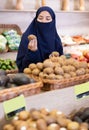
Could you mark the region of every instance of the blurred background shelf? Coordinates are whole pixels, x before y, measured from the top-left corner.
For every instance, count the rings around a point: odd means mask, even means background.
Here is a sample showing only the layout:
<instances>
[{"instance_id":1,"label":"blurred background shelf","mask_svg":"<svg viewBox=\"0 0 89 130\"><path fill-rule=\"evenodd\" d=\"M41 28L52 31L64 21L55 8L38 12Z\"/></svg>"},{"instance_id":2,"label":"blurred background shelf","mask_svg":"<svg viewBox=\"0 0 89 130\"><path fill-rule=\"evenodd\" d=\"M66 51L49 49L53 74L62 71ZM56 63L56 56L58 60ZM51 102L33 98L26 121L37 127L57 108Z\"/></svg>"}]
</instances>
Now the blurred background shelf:
<instances>
[{"instance_id":1,"label":"blurred background shelf","mask_svg":"<svg viewBox=\"0 0 89 130\"><path fill-rule=\"evenodd\" d=\"M89 12L82 12L76 11L78 12L70 11L72 12L59 11L54 12L56 13L56 24L59 35L70 35L85 34L89 33ZM0 24L16 24L20 27L22 32L24 32L29 25L33 19L35 15L35 11L0 11Z\"/></svg>"},{"instance_id":2,"label":"blurred background shelf","mask_svg":"<svg viewBox=\"0 0 89 130\"><path fill-rule=\"evenodd\" d=\"M60 36L65 35L70 35L68 36L74 35L78 35L89 34L89 0L85 0L85 10L83 11L79 11L79 0L69 0L70 2L69 7L70 7L69 11L62 11L61 8L61 0L46 0L46 4L54 9L56 16L56 25L58 33ZM41 0L35 0L31 1L27 0L23 0L24 9L22 10L15 10L16 0L6 0L2 1L0 0L0 8L0 24L17 24L20 28L22 32L23 33L27 28L33 19L35 15L37 7L36 6L36 2L39 1L39 6L41 6ZM0 54L0 57L6 58L9 57L12 59L16 59L17 52L7 52L9 53L4 53ZM65 47L65 52L67 49L70 50L70 48L74 48L74 46L72 47Z\"/></svg>"},{"instance_id":3,"label":"blurred background shelf","mask_svg":"<svg viewBox=\"0 0 89 130\"><path fill-rule=\"evenodd\" d=\"M42 5L42 0L22 0L22 7L23 5L22 9L25 10L35 10ZM45 4L51 7L56 11L60 11L62 9L63 1L66 1L64 0L43 0L44 4ZM4 10L2 9L10 9L14 10L16 7L16 1L18 0L2 0L4 1L0 0L0 3L3 3L1 4L0 5L0 9ZM69 6L68 4L69 11L75 10L79 10L79 0L69 0ZM84 5L85 9L85 10L89 11L89 0L84 0L85 6Z\"/></svg>"},{"instance_id":4,"label":"blurred background shelf","mask_svg":"<svg viewBox=\"0 0 89 130\"><path fill-rule=\"evenodd\" d=\"M4 53L0 53L0 58L7 59L16 60L17 52L8 52Z\"/></svg>"}]
</instances>

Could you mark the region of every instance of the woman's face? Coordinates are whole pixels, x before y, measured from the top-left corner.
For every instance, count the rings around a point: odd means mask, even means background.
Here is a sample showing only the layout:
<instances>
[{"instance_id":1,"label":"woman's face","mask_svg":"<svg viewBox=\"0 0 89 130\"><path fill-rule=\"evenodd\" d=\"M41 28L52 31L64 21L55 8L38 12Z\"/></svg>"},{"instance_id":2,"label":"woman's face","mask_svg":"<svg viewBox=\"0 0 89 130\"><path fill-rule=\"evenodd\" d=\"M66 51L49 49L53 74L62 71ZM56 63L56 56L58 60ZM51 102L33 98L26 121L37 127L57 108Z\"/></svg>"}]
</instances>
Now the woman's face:
<instances>
[{"instance_id":1,"label":"woman's face","mask_svg":"<svg viewBox=\"0 0 89 130\"><path fill-rule=\"evenodd\" d=\"M52 18L49 12L45 11L43 11L38 15L37 20L38 21L43 23L47 23L52 21Z\"/></svg>"}]
</instances>

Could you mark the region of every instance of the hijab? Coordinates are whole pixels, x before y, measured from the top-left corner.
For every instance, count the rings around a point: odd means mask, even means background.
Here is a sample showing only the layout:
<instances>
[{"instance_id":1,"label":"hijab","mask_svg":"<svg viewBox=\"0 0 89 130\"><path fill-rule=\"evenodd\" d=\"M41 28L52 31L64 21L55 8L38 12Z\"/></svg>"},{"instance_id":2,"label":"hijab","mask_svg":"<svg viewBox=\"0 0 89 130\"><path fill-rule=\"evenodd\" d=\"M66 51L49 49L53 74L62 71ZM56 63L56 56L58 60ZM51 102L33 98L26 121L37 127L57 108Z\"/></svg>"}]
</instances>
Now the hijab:
<instances>
[{"instance_id":1,"label":"hijab","mask_svg":"<svg viewBox=\"0 0 89 130\"><path fill-rule=\"evenodd\" d=\"M60 54L61 55L63 54L63 50L61 41L59 36L58 35L56 28L55 12L54 14L54 12L50 7L44 6L42 7L41 7L37 10L36 15L32 22L27 29L25 33L27 35L33 34L36 35L37 39L38 48L40 52L41 59L44 60L48 58L50 54L54 51L58 51ZM43 11L45 11L49 12L52 18L52 21L47 23L43 23L38 21L37 20L38 15Z\"/></svg>"}]
</instances>

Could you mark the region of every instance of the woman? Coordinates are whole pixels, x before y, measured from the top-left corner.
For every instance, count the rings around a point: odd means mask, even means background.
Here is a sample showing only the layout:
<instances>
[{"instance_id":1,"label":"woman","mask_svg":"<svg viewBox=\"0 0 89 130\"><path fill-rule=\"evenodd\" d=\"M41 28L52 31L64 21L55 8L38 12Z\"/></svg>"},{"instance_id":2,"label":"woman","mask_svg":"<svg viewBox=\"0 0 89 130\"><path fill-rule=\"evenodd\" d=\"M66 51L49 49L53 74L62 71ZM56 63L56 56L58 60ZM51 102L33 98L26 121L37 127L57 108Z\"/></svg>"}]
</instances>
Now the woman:
<instances>
[{"instance_id":1,"label":"woman","mask_svg":"<svg viewBox=\"0 0 89 130\"><path fill-rule=\"evenodd\" d=\"M60 54L61 56L63 53L63 49L61 41L56 30L55 19L55 14L53 10L49 7L45 6L41 7L40 7L37 12L35 17L30 25L27 29L25 33L23 34L20 45L18 51L16 62L19 70L19 72L23 72L24 68L28 67L29 64L33 63L42 62L46 59L50 57L48 56L54 51L58 51ZM30 40L29 42L28 37L31 33L32 34L36 36L36 38L32 40Z\"/></svg>"}]
</instances>

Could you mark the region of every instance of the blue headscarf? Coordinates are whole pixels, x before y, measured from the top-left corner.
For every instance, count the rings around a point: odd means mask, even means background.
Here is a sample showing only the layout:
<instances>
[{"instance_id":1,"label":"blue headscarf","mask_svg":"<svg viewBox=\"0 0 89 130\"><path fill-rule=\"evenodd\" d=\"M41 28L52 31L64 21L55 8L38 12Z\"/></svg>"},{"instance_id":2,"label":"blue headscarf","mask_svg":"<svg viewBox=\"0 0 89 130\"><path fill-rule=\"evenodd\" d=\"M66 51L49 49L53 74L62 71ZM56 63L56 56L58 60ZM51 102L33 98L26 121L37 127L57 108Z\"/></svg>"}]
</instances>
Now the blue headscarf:
<instances>
[{"instance_id":1,"label":"blue headscarf","mask_svg":"<svg viewBox=\"0 0 89 130\"><path fill-rule=\"evenodd\" d=\"M29 35L32 34L36 35L38 44L38 49L39 49L43 60L44 60L54 51L58 51L60 54L61 56L63 53L63 49L61 41L59 36L58 35L56 28L56 24L54 23L56 23L54 11L49 7L45 6L41 7L40 7L37 12L36 15L36 16L29 27L28 26L27 32ZM38 15L43 11L48 11L50 14L52 18L52 21L47 23L38 22L37 19Z\"/></svg>"},{"instance_id":2,"label":"blue headscarf","mask_svg":"<svg viewBox=\"0 0 89 130\"><path fill-rule=\"evenodd\" d=\"M36 16L35 17L27 29L24 33L22 37L18 52L16 62L18 67L21 72L22 72L25 67L26 67L31 63L43 62L45 59L49 58L49 55L54 51L58 51L60 54L61 56L63 53L63 49L62 44L57 32L55 23L56 23L55 17L55 13L54 12L50 7L44 6L42 7L40 7L36 13ZM28 50L28 44L29 42L28 38L28 34L29 35L32 34L36 36L37 37L37 41L38 49L36 52L31 52L33 51ZM52 18L52 21L47 23L38 22L37 20L38 16L42 11L46 11L49 12Z\"/></svg>"}]
</instances>

